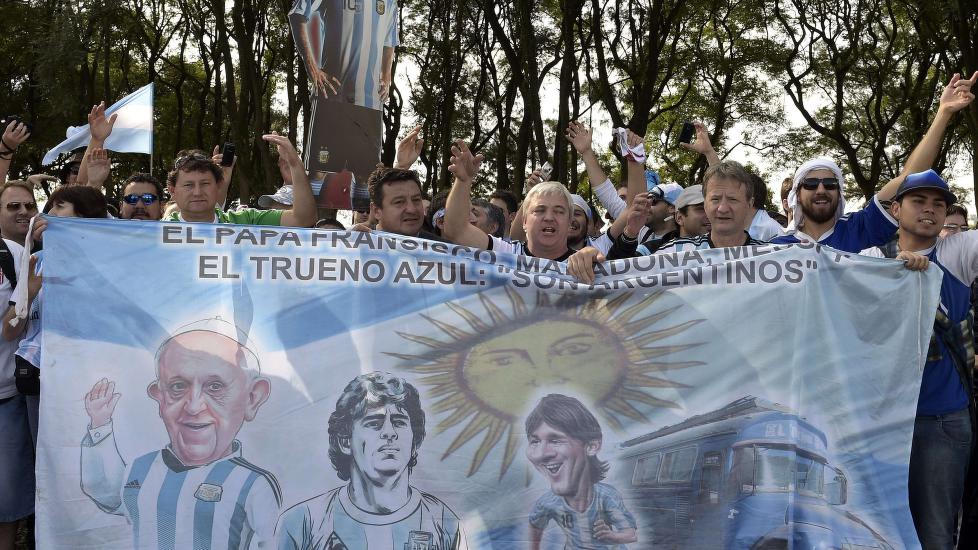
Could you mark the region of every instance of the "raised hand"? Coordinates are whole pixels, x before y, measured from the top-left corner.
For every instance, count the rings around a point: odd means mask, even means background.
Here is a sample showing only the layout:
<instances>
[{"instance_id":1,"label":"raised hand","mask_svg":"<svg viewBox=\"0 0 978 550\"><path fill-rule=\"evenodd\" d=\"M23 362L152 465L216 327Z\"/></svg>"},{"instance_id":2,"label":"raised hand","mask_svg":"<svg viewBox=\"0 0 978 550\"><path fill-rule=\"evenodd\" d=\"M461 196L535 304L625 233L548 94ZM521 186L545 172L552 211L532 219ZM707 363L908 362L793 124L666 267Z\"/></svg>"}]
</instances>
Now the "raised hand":
<instances>
[{"instance_id":1,"label":"raised hand","mask_svg":"<svg viewBox=\"0 0 978 550\"><path fill-rule=\"evenodd\" d=\"M695 132L695 140L690 143L680 143L680 146L684 148L698 153L704 155L714 151L707 128L702 122L697 121L692 124L694 124Z\"/></svg>"},{"instance_id":2,"label":"raised hand","mask_svg":"<svg viewBox=\"0 0 978 550\"><path fill-rule=\"evenodd\" d=\"M212 154L212 161L220 167L223 175L223 182L226 186L231 180L234 167L237 161L237 157L236 154L230 166L226 166L222 165L223 157L221 146L215 145Z\"/></svg>"},{"instance_id":3,"label":"raised hand","mask_svg":"<svg viewBox=\"0 0 978 550\"><path fill-rule=\"evenodd\" d=\"M102 377L85 396L85 408L90 420L90 428L102 426L111 421L114 409L122 394L115 393L115 386L114 382Z\"/></svg>"},{"instance_id":4,"label":"raised hand","mask_svg":"<svg viewBox=\"0 0 978 550\"><path fill-rule=\"evenodd\" d=\"M474 179L484 158L483 154L473 155L468 146L464 141L459 139L452 145L451 150L452 155L450 165L448 169L455 177L457 181L465 183L471 183Z\"/></svg>"},{"instance_id":5,"label":"raised hand","mask_svg":"<svg viewBox=\"0 0 978 550\"><path fill-rule=\"evenodd\" d=\"M626 237L634 240L638 237L642 227L647 223L651 204L648 193L641 193L636 196L626 212L626 225L623 230Z\"/></svg>"},{"instance_id":6,"label":"raised hand","mask_svg":"<svg viewBox=\"0 0 978 550\"><path fill-rule=\"evenodd\" d=\"M627 130L626 139L627 144L630 148L642 144L644 147L644 138L635 133L631 129Z\"/></svg>"},{"instance_id":7,"label":"raised hand","mask_svg":"<svg viewBox=\"0 0 978 550\"><path fill-rule=\"evenodd\" d=\"M273 133L264 135L263 134L262 139L277 146L278 152L281 158L285 159L290 167L302 166L302 162L294 146L287 137Z\"/></svg>"},{"instance_id":8,"label":"raised hand","mask_svg":"<svg viewBox=\"0 0 978 550\"><path fill-rule=\"evenodd\" d=\"M87 172L89 185L94 185L101 186L108 178L110 173L111 163L108 151L102 148L94 148L88 154Z\"/></svg>"},{"instance_id":9,"label":"raised hand","mask_svg":"<svg viewBox=\"0 0 978 550\"><path fill-rule=\"evenodd\" d=\"M419 125L412 129L400 142L397 147L396 156L394 166L395 168L410 169L419 158L424 144L424 139L420 138L421 126Z\"/></svg>"},{"instance_id":10,"label":"raised hand","mask_svg":"<svg viewBox=\"0 0 978 550\"><path fill-rule=\"evenodd\" d=\"M574 121L568 125L565 134L566 139L571 142L578 154L583 154L592 150L592 131L586 126L578 122Z\"/></svg>"},{"instance_id":11,"label":"raised hand","mask_svg":"<svg viewBox=\"0 0 978 550\"><path fill-rule=\"evenodd\" d=\"M18 148L20 144L27 140L30 134L26 123L18 120L13 120L6 127L2 135L2 141L3 149L0 154L12 153Z\"/></svg>"},{"instance_id":12,"label":"raised hand","mask_svg":"<svg viewBox=\"0 0 978 550\"><path fill-rule=\"evenodd\" d=\"M108 117L105 116L106 107L104 101L97 105L93 106L88 116L89 129L92 139L99 142L104 142L110 135L117 118L119 114L115 113Z\"/></svg>"},{"instance_id":13,"label":"raised hand","mask_svg":"<svg viewBox=\"0 0 978 550\"><path fill-rule=\"evenodd\" d=\"M978 71L976 71L970 79L962 79L959 73L955 73L949 83L944 89L940 99L940 108L952 113L962 110L966 107L974 100L975 96L972 90L976 83L978 83Z\"/></svg>"},{"instance_id":14,"label":"raised hand","mask_svg":"<svg viewBox=\"0 0 978 550\"><path fill-rule=\"evenodd\" d=\"M542 170L538 168L532 171L527 177L525 181L525 185L527 192L535 186L543 182L543 177Z\"/></svg>"}]
</instances>

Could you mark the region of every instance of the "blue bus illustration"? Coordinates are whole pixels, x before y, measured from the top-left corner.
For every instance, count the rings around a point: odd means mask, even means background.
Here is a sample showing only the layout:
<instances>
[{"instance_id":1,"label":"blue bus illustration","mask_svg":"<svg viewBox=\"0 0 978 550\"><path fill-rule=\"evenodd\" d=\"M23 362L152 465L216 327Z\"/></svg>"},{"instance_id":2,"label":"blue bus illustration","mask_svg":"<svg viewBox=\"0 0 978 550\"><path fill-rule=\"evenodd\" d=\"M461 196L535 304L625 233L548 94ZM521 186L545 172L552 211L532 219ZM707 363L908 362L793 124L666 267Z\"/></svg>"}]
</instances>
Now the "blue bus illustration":
<instances>
[{"instance_id":1,"label":"blue bus illustration","mask_svg":"<svg viewBox=\"0 0 978 550\"><path fill-rule=\"evenodd\" d=\"M782 405L747 396L718 409L621 443L615 485L625 492L626 505L636 517L639 529L638 538L646 548L710 548L763 550L786 549L834 549L839 550L892 549L884 537L846 508L848 482L843 471L829 462L828 445L823 432Z\"/></svg>"}]
</instances>

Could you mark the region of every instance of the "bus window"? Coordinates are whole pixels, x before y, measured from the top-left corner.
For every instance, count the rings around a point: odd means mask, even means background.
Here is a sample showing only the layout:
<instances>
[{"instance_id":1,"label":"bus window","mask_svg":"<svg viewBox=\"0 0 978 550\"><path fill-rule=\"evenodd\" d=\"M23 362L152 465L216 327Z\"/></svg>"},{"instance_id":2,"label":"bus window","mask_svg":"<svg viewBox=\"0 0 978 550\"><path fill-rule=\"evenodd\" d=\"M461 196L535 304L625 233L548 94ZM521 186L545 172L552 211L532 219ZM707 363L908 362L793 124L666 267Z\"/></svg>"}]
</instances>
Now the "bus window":
<instances>
[{"instance_id":1,"label":"bus window","mask_svg":"<svg viewBox=\"0 0 978 550\"><path fill-rule=\"evenodd\" d=\"M637 461L633 477L633 485L646 485L653 484L657 477L658 471L662 456L660 453L656 453L642 458Z\"/></svg>"},{"instance_id":2,"label":"bus window","mask_svg":"<svg viewBox=\"0 0 978 550\"><path fill-rule=\"evenodd\" d=\"M789 449L756 446L755 475L755 485L757 491L771 492L796 492L801 495L825 498L824 474L826 467L824 463L816 459Z\"/></svg>"},{"instance_id":3,"label":"bus window","mask_svg":"<svg viewBox=\"0 0 978 550\"><path fill-rule=\"evenodd\" d=\"M739 492L746 493L752 493L754 489L754 447L747 446L735 449L732 462L731 470L728 479L728 489L731 495L735 494Z\"/></svg>"},{"instance_id":4,"label":"bus window","mask_svg":"<svg viewBox=\"0 0 978 550\"><path fill-rule=\"evenodd\" d=\"M701 480L700 501L705 503L716 504L719 502L719 496L721 477L721 452L704 452Z\"/></svg>"},{"instance_id":5,"label":"bus window","mask_svg":"<svg viewBox=\"0 0 978 550\"><path fill-rule=\"evenodd\" d=\"M670 451L664 454L658 477L658 482L670 482L689 481L694 467L696 456L696 447L687 447L678 450Z\"/></svg>"},{"instance_id":6,"label":"bus window","mask_svg":"<svg viewBox=\"0 0 978 550\"><path fill-rule=\"evenodd\" d=\"M830 504L837 505L845 504L847 500L847 481L845 476L839 469L833 469L829 471L833 478L826 482L825 489L826 499Z\"/></svg>"}]
</instances>

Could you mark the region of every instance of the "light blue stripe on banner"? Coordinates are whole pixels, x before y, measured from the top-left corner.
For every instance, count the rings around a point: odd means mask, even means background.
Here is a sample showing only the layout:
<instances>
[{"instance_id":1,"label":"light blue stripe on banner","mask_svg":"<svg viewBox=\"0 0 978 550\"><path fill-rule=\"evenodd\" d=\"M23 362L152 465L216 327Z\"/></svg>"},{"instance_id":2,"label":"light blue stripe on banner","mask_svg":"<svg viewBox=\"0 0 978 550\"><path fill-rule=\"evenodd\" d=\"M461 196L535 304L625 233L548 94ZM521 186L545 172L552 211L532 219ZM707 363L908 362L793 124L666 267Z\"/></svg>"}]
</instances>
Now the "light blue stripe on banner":
<instances>
[{"instance_id":1,"label":"light blue stripe on banner","mask_svg":"<svg viewBox=\"0 0 978 550\"><path fill-rule=\"evenodd\" d=\"M251 489L259 476L257 472L251 472L240 491L238 497L234 512L232 516L229 529L228 550L238 550L242 548L241 543L241 535L244 527L246 504ZM251 535L249 533L248 540L250 542Z\"/></svg>"},{"instance_id":2,"label":"light blue stripe on banner","mask_svg":"<svg viewBox=\"0 0 978 550\"><path fill-rule=\"evenodd\" d=\"M194 512L193 550L210 550L212 543L214 509L217 503L216 501L204 501L197 497ZM203 483L216 486L222 486L236 466L229 461L224 461L213 468Z\"/></svg>"},{"instance_id":3,"label":"light blue stripe on banner","mask_svg":"<svg viewBox=\"0 0 978 550\"><path fill-rule=\"evenodd\" d=\"M135 546L139 547L139 516L138 499L141 488L123 489L123 502L127 509L132 526ZM139 458L134 462L127 480L127 485L131 479L141 484L145 482L147 474L155 459L159 456L160 452L158 452L148 454Z\"/></svg>"},{"instance_id":4,"label":"light blue stripe on banner","mask_svg":"<svg viewBox=\"0 0 978 550\"><path fill-rule=\"evenodd\" d=\"M157 526L158 546L159 550L171 550L175 548L176 514L180 493L187 474L186 471L177 473L168 469L160 490L157 502Z\"/></svg>"}]
</instances>

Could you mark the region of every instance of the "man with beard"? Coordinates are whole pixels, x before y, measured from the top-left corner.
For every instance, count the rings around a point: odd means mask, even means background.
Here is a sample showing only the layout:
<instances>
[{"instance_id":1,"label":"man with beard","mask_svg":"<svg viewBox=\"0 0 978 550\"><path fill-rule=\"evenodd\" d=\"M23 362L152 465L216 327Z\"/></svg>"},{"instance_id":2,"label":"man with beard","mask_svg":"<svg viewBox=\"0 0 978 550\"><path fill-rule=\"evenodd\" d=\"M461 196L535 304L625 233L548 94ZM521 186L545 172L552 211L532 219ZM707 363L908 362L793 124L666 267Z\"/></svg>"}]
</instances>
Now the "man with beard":
<instances>
[{"instance_id":1,"label":"man with beard","mask_svg":"<svg viewBox=\"0 0 978 550\"><path fill-rule=\"evenodd\" d=\"M978 80L978 71L967 81L956 73L941 94L939 109L927 133L909 156L900 175L888 182L862 210L844 215L845 200L842 191L844 181L841 168L829 158L816 158L805 163L796 171L787 201L792 211L792 220L788 226L786 235L775 238L771 242L777 244L790 244L805 241L821 243L843 251L857 253L867 248L885 244L897 229L897 223L881 205L895 196L906 175L930 169L936 159L945 132L954 114L968 106L974 98L971 88Z\"/></svg>"},{"instance_id":2,"label":"man with beard","mask_svg":"<svg viewBox=\"0 0 978 550\"><path fill-rule=\"evenodd\" d=\"M978 232L962 232L938 239L945 222L947 209L957 201L945 182L934 170L908 175L897 191L891 211L899 223L899 247L901 256L910 252L924 256L939 267L943 275L941 297L921 382L910 458L909 483L910 508L921 545L926 549L953 548L955 525L963 496L972 440L973 377L972 368L974 364L973 331L970 312L970 286L978 276ZM884 257L878 247L862 252L869 256Z\"/></svg>"},{"instance_id":3,"label":"man with beard","mask_svg":"<svg viewBox=\"0 0 978 550\"><path fill-rule=\"evenodd\" d=\"M143 173L135 173L125 181L124 190L119 212L120 219L131 220L160 220L162 216L162 198L163 194L161 182L151 175Z\"/></svg>"}]
</instances>

